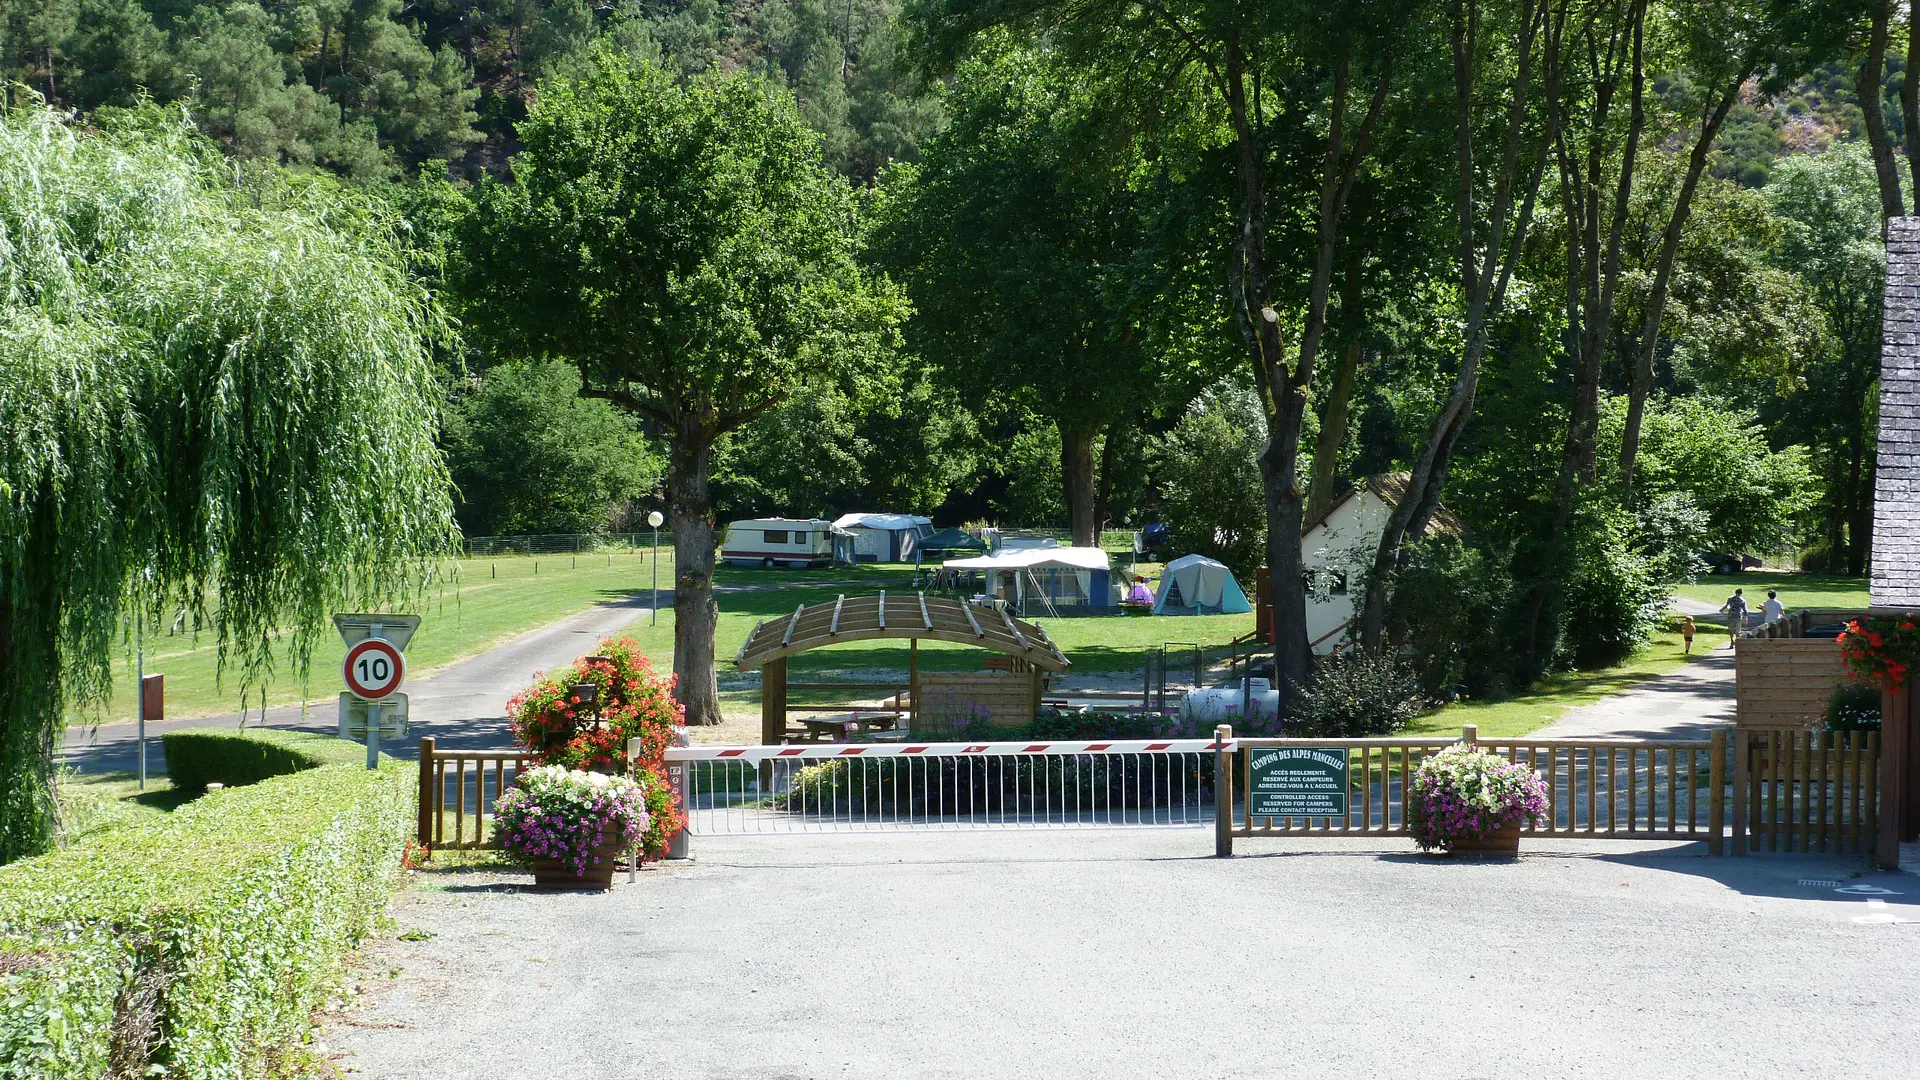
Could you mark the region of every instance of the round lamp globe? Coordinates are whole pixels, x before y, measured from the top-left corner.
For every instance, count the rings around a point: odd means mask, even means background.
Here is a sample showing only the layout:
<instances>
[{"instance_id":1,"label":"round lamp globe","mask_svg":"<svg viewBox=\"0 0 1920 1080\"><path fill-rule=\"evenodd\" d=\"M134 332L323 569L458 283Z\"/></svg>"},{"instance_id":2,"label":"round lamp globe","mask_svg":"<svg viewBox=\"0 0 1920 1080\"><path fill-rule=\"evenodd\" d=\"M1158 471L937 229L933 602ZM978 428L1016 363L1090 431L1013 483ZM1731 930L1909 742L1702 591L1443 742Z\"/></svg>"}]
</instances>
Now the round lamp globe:
<instances>
[{"instance_id":1,"label":"round lamp globe","mask_svg":"<svg viewBox=\"0 0 1920 1080\"><path fill-rule=\"evenodd\" d=\"M656 528L660 527L664 521L664 516L661 512L656 510L649 513L647 517L647 521L650 526Z\"/></svg>"}]
</instances>

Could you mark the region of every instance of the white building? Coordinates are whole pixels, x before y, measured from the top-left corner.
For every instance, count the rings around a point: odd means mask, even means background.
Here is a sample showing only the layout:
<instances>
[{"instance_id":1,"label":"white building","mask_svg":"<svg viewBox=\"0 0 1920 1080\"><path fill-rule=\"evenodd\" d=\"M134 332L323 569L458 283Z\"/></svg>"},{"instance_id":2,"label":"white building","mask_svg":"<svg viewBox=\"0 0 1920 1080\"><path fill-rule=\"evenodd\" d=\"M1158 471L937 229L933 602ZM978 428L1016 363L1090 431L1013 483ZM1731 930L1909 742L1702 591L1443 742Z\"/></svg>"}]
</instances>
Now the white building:
<instances>
[{"instance_id":1,"label":"white building","mask_svg":"<svg viewBox=\"0 0 1920 1080\"><path fill-rule=\"evenodd\" d=\"M1326 511L1303 527L1301 553L1309 584L1306 612L1307 636L1313 652L1329 655L1347 643L1365 573L1371 566L1388 519L1407 489L1410 474L1399 472L1364 477L1331 504ZM1459 521L1442 507L1430 528L1435 531L1458 531Z\"/></svg>"}]
</instances>

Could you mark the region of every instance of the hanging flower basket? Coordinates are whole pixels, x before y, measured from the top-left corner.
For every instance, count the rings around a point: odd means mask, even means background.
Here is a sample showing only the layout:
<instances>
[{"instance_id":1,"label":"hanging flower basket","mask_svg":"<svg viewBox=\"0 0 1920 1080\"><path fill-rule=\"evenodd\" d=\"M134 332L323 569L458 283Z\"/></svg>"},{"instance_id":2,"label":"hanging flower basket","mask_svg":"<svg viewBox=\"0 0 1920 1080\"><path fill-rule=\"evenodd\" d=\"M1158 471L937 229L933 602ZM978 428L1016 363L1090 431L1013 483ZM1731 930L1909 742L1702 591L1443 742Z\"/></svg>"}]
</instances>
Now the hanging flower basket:
<instances>
[{"instance_id":1,"label":"hanging flower basket","mask_svg":"<svg viewBox=\"0 0 1920 1080\"><path fill-rule=\"evenodd\" d=\"M1920 628L1910 616L1851 620L1837 637L1846 669L1852 679L1877 686L1888 692L1898 691L1908 684L1914 667L1920 664Z\"/></svg>"},{"instance_id":2,"label":"hanging flower basket","mask_svg":"<svg viewBox=\"0 0 1920 1080\"><path fill-rule=\"evenodd\" d=\"M1424 759L1413 776L1407 796L1408 823L1414 839L1423 850L1455 852L1482 851L1517 852L1521 828L1544 821L1548 812L1548 796L1544 783L1532 769L1504 760L1471 744L1452 745Z\"/></svg>"}]
</instances>

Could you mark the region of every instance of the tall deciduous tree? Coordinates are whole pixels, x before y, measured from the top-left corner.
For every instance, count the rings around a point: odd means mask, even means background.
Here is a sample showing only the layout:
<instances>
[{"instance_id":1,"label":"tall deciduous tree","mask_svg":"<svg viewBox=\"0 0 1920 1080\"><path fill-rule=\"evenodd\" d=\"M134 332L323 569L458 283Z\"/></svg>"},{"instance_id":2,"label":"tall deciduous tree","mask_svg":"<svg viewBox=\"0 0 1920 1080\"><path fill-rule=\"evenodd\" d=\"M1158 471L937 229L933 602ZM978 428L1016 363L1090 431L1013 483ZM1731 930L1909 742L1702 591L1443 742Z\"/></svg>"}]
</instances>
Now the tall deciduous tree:
<instances>
[{"instance_id":1,"label":"tall deciduous tree","mask_svg":"<svg viewBox=\"0 0 1920 1080\"><path fill-rule=\"evenodd\" d=\"M580 367L587 395L604 398L653 422L668 441L668 494L676 558L674 667L689 723L712 724L720 719L714 666L716 529L708 480L714 441L780 405L803 379L828 376L870 361L892 346L903 307L885 284L868 279L859 264L856 208L850 188L821 163L818 137L802 123L789 96L745 74L711 75L683 83L654 63L601 51L585 77L549 80L519 135L525 147L514 164L518 183L484 188L471 221L466 278L470 319L503 346L531 356L563 357Z\"/></svg>"},{"instance_id":2,"label":"tall deciduous tree","mask_svg":"<svg viewBox=\"0 0 1920 1080\"><path fill-rule=\"evenodd\" d=\"M1132 404L1164 395L1179 397L1192 378L1175 368L1180 353L1158 349L1147 324L1151 282L1136 290L1132 279L1158 274L1145 196L1131 189L1132 155L1115 153L1091 88L1035 51L1000 48L964 64L948 100L953 124L927 148L922 166L897 169L882 249L916 305L909 339L976 408L1025 407L1058 428L1064 503L1074 544L1093 546L1101 527L1097 449L1134 419Z\"/></svg>"},{"instance_id":3,"label":"tall deciduous tree","mask_svg":"<svg viewBox=\"0 0 1920 1080\"><path fill-rule=\"evenodd\" d=\"M1268 521L1267 552L1275 600L1275 675L1284 686L1305 685L1312 677L1299 538L1305 497L1297 475L1302 428L1323 337L1342 215L1408 44L1405 31L1422 5L1412 0L1305 0L1254 7L1206 0L1120 6L1100 0L924 0L906 9L936 57L959 57L983 32L1001 25L1043 31L1066 58L1098 74L1114 92L1138 103L1134 122L1219 155L1232 164L1222 186L1235 208L1227 270L1229 304L1243 359L1261 403L1267 439L1259 462ZM1280 208L1268 204L1290 176L1312 177ZM1269 241L1274 230L1304 233L1303 251ZM1302 160L1276 163L1272 148L1281 142L1302 149Z\"/></svg>"},{"instance_id":4,"label":"tall deciduous tree","mask_svg":"<svg viewBox=\"0 0 1920 1080\"><path fill-rule=\"evenodd\" d=\"M1472 414L1493 321L1501 311L1524 245L1550 146L1534 119L1530 106L1542 80L1542 42L1550 15L1550 0L1528 0L1484 5L1478 0L1452 0L1447 28L1452 58L1457 240L1455 269L1463 308L1459 360L1448 396L1434 416L1411 470L1407 490L1384 525L1361 608L1359 641L1374 649L1384 644L1389 586L1404 565L1408 542L1421 539L1438 508L1453 454ZM1480 133L1488 127L1497 133L1500 152L1489 161L1479 157ZM1495 102L1492 124L1477 106L1483 94Z\"/></svg>"},{"instance_id":5,"label":"tall deciduous tree","mask_svg":"<svg viewBox=\"0 0 1920 1080\"><path fill-rule=\"evenodd\" d=\"M0 356L0 835L0 863L40 850L51 836L53 754L69 710L105 699L115 642L135 616L182 605L213 621L224 666L239 665L249 682L272 665L271 642L291 625L292 662L301 669L331 610L406 594L454 539L449 482L433 443L438 395L425 341L442 328L427 297L410 279L384 213L322 181L283 182L270 174L241 184L182 123L149 115L140 130L84 135L49 110L0 113Z\"/></svg>"},{"instance_id":6,"label":"tall deciduous tree","mask_svg":"<svg viewBox=\"0 0 1920 1080\"><path fill-rule=\"evenodd\" d=\"M617 507L657 487L662 461L638 429L638 419L598 400L580 398L581 380L576 370L561 361L539 363L508 362L487 371L479 387L448 414L446 429L449 463L461 494L459 521L468 536L537 533L603 532Z\"/></svg>"}]
</instances>

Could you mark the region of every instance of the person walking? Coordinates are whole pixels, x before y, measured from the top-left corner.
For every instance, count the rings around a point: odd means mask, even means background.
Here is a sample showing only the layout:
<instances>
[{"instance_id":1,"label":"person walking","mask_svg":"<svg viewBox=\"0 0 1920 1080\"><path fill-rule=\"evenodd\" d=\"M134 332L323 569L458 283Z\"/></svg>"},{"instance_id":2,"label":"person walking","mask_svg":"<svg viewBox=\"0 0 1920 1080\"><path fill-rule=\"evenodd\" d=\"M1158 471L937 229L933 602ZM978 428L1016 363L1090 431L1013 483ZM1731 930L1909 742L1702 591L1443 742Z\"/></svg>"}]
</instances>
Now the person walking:
<instances>
[{"instance_id":1,"label":"person walking","mask_svg":"<svg viewBox=\"0 0 1920 1080\"><path fill-rule=\"evenodd\" d=\"M1690 654L1696 631L1696 625L1691 615L1683 615L1680 625L1680 630L1684 645L1684 652Z\"/></svg>"},{"instance_id":2,"label":"person walking","mask_svg":"<svg viewBox=\"0 0 1920 1080\"><path fill-rule=\"evenodd\" d=\"M1771 624L1782 618L1784 614L1784 605L1777 599L1777 590L1768 590L1767 599L1763 604L1762 611L1763 624Z\"/></svg>"},{"instance_id":3,"label":"person walking","mask_svg":"<svg viewBox=\"0 0 1920 1080\"><path fill-rule=\"evenodd\" d=\"M1741 588L1737 588L1720 610L1728 615L1727 623L1730 637L1730 646L1744 628L1744 622L1748 612L1748 608Z\"/></svg>"}]
</instances>

